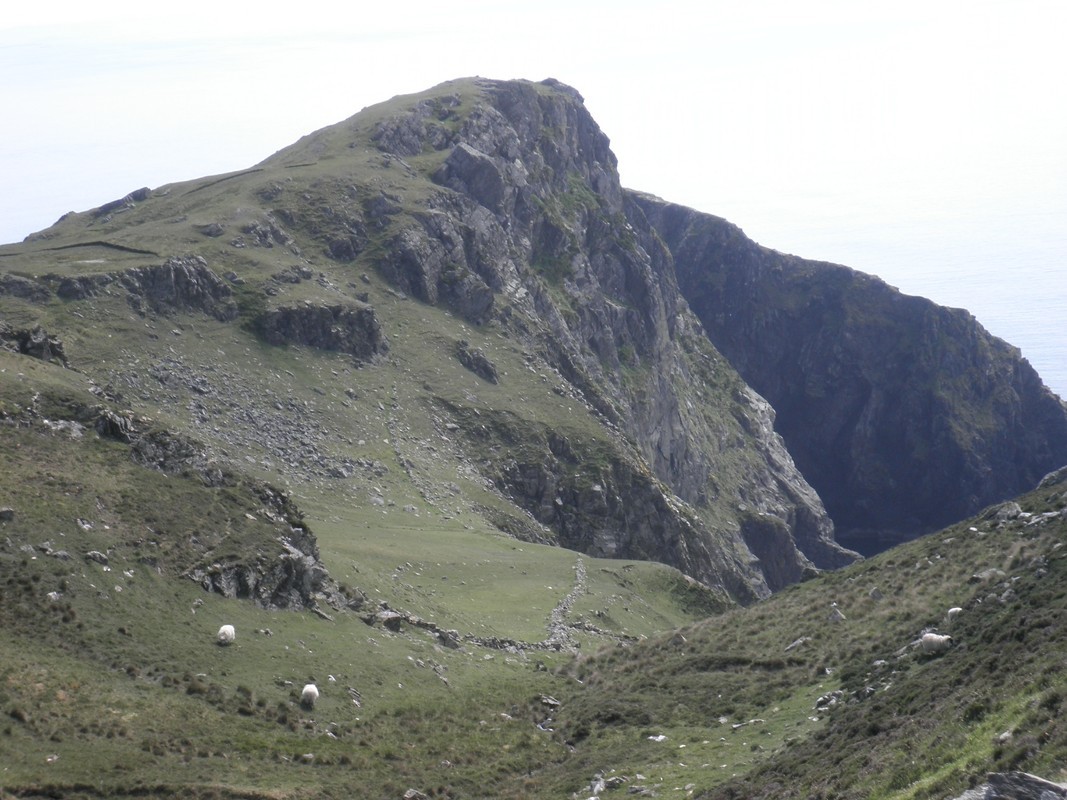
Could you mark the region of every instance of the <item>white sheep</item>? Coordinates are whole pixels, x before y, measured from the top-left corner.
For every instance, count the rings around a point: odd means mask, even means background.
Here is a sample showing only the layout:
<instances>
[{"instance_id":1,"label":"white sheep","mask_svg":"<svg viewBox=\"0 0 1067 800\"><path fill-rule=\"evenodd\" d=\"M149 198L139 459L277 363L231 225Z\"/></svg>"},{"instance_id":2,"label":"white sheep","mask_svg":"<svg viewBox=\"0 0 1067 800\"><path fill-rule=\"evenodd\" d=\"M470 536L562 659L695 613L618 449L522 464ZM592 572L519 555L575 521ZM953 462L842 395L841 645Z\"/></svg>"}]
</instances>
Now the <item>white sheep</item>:
<instances>
[{"instance_id":1,"label":"white sheep","mask_svg":"<svg viewBox=\"0 0 1067 800\"><path fill-rule=\"evenodd\" d=\"M312 683L304 685L301 695L300 701L302 706L308 709L312 709L314 706L319 696L319 691L316 685Z\"/></svg>"},{"instance_id":2,"label":"white sheep","mask_svg":"<svg viewBox=\"0 0 1067 800\"><path fill-rule=\"evenodd\" d=\"M925 633L921 638L920 643L924 653L938 653L946 650L952 645L952 637L948 635L944 635L935 633Z\"/></svg>"},{"instance_id":3,"label":"white sheep","mask_svg":"<svg viewBox=\"0 0 1067 800\"><path fill-rule=\"evenodd\" d=\"M230 645L235 639L235 629L233 625L227 624L223 624L220 628L217 634L217 641L219 645Z\"/></svg>"},{"instance_id":4,"label":"white sheep","mask_svg":"<svg viewBox=\"0 0 1067 800\"><path fill-rule=\"evenodd\" d=\"M955 619L963 610L961 607L953 607L949 608L946 615L948 622L952 623Z\"/></svg>"}]
</instances>

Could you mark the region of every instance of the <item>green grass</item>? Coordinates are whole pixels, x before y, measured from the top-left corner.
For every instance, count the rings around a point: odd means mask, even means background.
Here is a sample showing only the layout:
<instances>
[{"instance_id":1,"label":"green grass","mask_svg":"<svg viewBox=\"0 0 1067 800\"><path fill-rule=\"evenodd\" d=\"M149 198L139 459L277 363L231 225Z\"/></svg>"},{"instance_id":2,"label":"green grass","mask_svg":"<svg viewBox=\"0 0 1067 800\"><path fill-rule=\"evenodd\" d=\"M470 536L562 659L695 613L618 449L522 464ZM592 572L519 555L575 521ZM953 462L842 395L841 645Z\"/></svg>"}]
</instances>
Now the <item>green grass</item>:
<instances>
[{"instance_id":1,"label":"green grass","mask_svg":"<svg viewBox=\"0 0 1067 800\"><path fill-rule=\"evenodd\" d=\"M39 421L70 419L99 401L83 374L0 353L0 409L6 418L0 449L10 471L3 502L17 511L1 532L0 740L13 758L0 787L77 796L152 794L299 796L310 785L318 796L344 796L356 774L371 796L389 797L415 786L442 796L558 796L583 790L597 772L665 792L691 785L695 797L813 796L935 798L956 792L989 769L1029 769L1057 779L1067 745L1060 617L1067 599L1062 519L1028 527L1026 517L999 528L993 513L780 593L750 608L726 610L671 569L643 562L602 560L510 538L481 522L464 479L459 495L428 501L419 487L436 485L447 466L429 458L403 466L397 460L437 430L428 416L405 430L380 416L365 421L382 441L359 448L390 466L372 482L388 503L351 502L367 488L341 492L305 485L301 504L334 578L381 602L467 635L541 641L551 609L574 587L578 558L585 565L587 589L567 615L607 633L575 632L581 654L487 649L467 640L461 650L444 649L426 632L406 625L399 634L366 625L357 613L334 613L332 623L308 612L271 611L206 593L180 573L194 562L270 552L276 536L243 478L227 488L209 488L193 473L167 476L131 463L127 446L86 432L78 440ZM321 355L292 361L286 348L253 348L263 374L295 391L339 366ZM941 658L924 657L906 647L925 627L946 627L945 609L966 608L951 630L959 645ZM1021 501L1033 515L1064 509L1067 486L1040 490ZM410 402L392 387L363 382L352 405ZM338 403L347 395L307 393L325 418L353 412ZM314 713L298 708L298 688L313 679L324 691ZM196 322L183 335L218 350L211 323ZM236 625L239 639L227 649L213 643L222 622ZM837 706L816 711L815 698L836 689L845 692ZM68 562L25 547L45 544L72 553ZM108 553L110 570L83 557L90 548ZM433 379L458 396L448 371L442 363ZM973 578L988 567L1003 570L1003 577ZM828 621L834 603L846 619Z\"/></svg>"},{"instance_id":2,"label":"green grass","mask_svg":"<svg viewBox=\"0 0 1067 800\"><path fill-rule=\"evenodd\" d=\"M500 786L500 797L524 783L516 777L564 757L560 740L535 726L546 715L540 697L558 692L563 654L542 650L523 654L465 646L461 652L440 648L428 634L411 628L399 634L368 626L354 613L336 615L333 623L306 612L270 611L205 593L180 573L194 564L271 552L277 533L259 514L259 500L243 486L207 488L195 474L168 476L132 463L127 445L98 438L89 427L77 439L48 429L40 419L92 418L88 409L98 402L83 375L2 353L0 368L25 376L0 385L0 402L9 422L0 443L11 476L3 499L17 514L2 530L10 544L0 550L2 604L4 745L19 764L5 773L0 786L118 795L171 786L198 797L220 790L299 794L312 770L318 796L342 796L354 773L383 797L412 785L433 787L439 796L467 796ZM401 470L390 470L379 482L391 505L349 507L327 492L309 495L308 517L334 576L395 607L468 634L541 641L551 609L574 587L577 553L513 540L461 513L452 522L403 510L403 502L422 502ZM640 629L653 606L633 592L682 580L665 566L589 560L594 594L610 586L633 597L633 618L620 614L621 625ZM656 625L676 625L693 616L666 596L655 601ZM323 696L312 715L298 709L295 693L309 679L322 686ZM316 374L321 364L314 358L288 363L294 386ZM214 633L223 622L236 625L239 639L227 649L214 644ZM70 561L20 548L46 544L71 552ZM609 563L632 577L617 582L603 577ZM108 553L107 567L83 558L90 549ZM396 450L383 444L375 455L387 460ZM360 706L353 704L349 687L359 692Z\"/></svg>"},{"instance_id":3,"label":"green grass","mask_svg":"<svg viewBox=\"0 0 1067 800\"><path fill-rule=\"evenodd\" d=\"M705 797L880 797L936 798L954 795L987 771L1029 769L1059 780L1067 747L1067 729L1058 719L1067 689L1061 670L1065 647L1057 620L1063 612L1065 560L1060 550L1063 521L1027 528L1024 520L999 529L989 518L967 523L785 591L752 608L729 612L678 632L576 661L571 672L585 687L566 696L562 730L584 750L623 774L665 774L667 783L694 783ZM693 731L715 730L718 718L727 722L727 740L744 731L749 748L737 750L718 772L672 766L641 743L641 734L654 731L688 747ZM939 657L924 656L908 646L926 627L950 629L958 641L953 650ZM1034 513L1062 510L1066 503L1063 485L1033 493L1022 505ZM835 688L845 691L841 702L826 711L815 710L814 698ZM990 566L1002 567L1006 575L986 580L972 577ZM944 611L955 604L966 609L950 628ZM832 602L845 613L845 621L828 622ZM733 723L762 718L763 722L732 731ZM786 654L785 647L802 636L811 638Z\"/></svg>"},{"instance_id":4,"label":"green grass","mask_svg":"<svg viewBox=\"0 0 1067 800\"><path fill-rule=\"evenodd\" d=\"M634 491L664 488L632 444L597 414L624 393L639 408L658 377L628 340L614 345L629 371L600 383L589 378L585 401L551 364L547 334L530 317L469 325L443 309L402 297L376 270L387 243L439 190L429 179L447 150L387 160L369 138L379 124L420 98L401 98L300 142L250 171L173 184L111 221L73 214L37 241L0 248L3 267L27 275L82 275L158 264L164 258L93 244L102 242L167 254L200 253L218 275L236 271L240 322L228 325L197 313L140 318L118 289L87 300L38 304L0 297L4 321L61 335L72 370L0 351L0 506L16 510L0 534L0 788L19 797L399 797L413 787L433 797L580 797L598 772L670 797L949 797L991 769L1028 769L1058 779L1067 753L1061 624L1067 598L1062 519L1034 527L979 518L743 608L660 563L592 558L552 545L560 538L508 495L516 475L553 476L552 490L582 492L613 480ZM269 610L205 592L182 574L215 563L273 563L289 530L263 513L258 480L286 488L301 510L333 579L370 602L358 611ZM727 498L761 456L743 443L739 379L701 337L681 337L674 385L708 435L693 447L717 456L707 492ZM351 302L363 295L387 322L390 351L373 365L358 366L344 355L261 343L250 323L269 306ZM143 414L142 428L197 440L231 470L226 485L209 487L194 468L163 473L133 463L128 445L97 437L90 425L101 407ZM563 196L535 200L561 232L560 252L548 255L547 295L566 319L578 313L562 283L577 220L600 212L586 184L569 174ZM580 562L586 585L565 617L579 652L481 646L475 636L534 644L546 639L551 612L575 587ZM952 630L958 646L940 658L921 658L907 645L957 604L967 609ZM427 631L406 623L398 633L363 622L380 603L461 634L462 648L444 647ZM294 245L231 245L269 213L288 230ZM460 339L485 352L502 378L493 386L462 367L454 353ZM381 191L396 195L400 213L361 233L352 224ZM431 123L447 130L462 124L480 89L457 81L455 117L439 106ZM728 529L739 515L726 501L678 513L711 529ZM329 258L326 240L351 234L366 247L352 260ZM1064 508L1066 486L1024 498L1031 513ZM314 277L293 285L271 278L296 264L311 267ZM297 693L310 680L323 691L313 712L299 707ZM214 644L219 624L235 624L239 637L230 648ZM80 439L44 420L85 423ZM817 711L816 698L840 689L839 704ZM582 536L605 522L590 515L575 528ZM713 541L723 560L747 557ZM92 550L108 554L108 568L84 556ZM1005 577L972 578L991 566ZM846 619L828 620L834 603Z\"/></svg>"}]
</instances>

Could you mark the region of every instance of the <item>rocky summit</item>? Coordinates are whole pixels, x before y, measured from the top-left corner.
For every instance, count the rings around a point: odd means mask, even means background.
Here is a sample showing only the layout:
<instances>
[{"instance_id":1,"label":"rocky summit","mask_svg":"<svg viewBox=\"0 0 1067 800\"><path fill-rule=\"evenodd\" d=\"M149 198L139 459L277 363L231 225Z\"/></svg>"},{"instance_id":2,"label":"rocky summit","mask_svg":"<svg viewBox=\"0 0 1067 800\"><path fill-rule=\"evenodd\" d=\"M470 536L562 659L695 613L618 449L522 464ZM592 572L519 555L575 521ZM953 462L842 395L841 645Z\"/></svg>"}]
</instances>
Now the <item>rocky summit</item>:
<instances>
[{"instance_id":1,"label":"rocky summit","mask_svg":"<svg viewBox=\"0 0 1067 800\"><path fill-rule=\"evenodd\" d=\"M441 513L442 473L461 487L454 501L514 536L559 544L591 555L663 561L732 598L748 602L823 569L847 565L856 555L834 542L832 521L774 430L774 412L712 345L681 292L671 257L621 186L610 146L575 91L559 84L467 80L377 107L301 140L248 171L147 190L77 215L2 251L4 316L57 339L69 368L86 374L130 407L166 415L222 458L249 459L275 479L351 493L355 502L371 502L359 441L369 415L388 425L395 458L432 513ZM301 350L324 354L310 399L300 400L272 374L266 359L298 358ZM207 339L225 341L229 348L203 349ZM180 336L187 324L212 331Z\"/></svg>"},{"instance_id":2,"label":"rocky summit","mask_svg":"<svg viewBox=\"0 0 1067 800\"><path fill-rule=\"evenodd\" d=\"M726 221L622 187L609 143L575 90L560 83L477 79L453 80L421 94L395 98L312 134L249 169L133 192L0 248L0 705L0 751L16 754L0 772L0 794L24 797L350 797L355 782L377 797L567 797L622 791L648 797L933 797L1019 785L1022 768L1052 776L1067 742L1060 668L1063 553L1067 411L1014 348L987 334L969 314L903 295L872 276L763 249Z\"/></svg>"},{"instance_id":3,"label":"rocky summit","mask_svg":"<svg viewBox=\"0 0 1067 800\"><path fill-rule=\"evenodd\" d=\"M139 191L88 212L67 214L58 224L0 252L4 317L21 325L21 343L43 324L70 366L146 408L159 407L221 453L239 439L277 476L298 481L336 477L349 490L366 489L350 478L358 452L312 452L319 403L294 407L289 396L264 404L265 366L240 375L226 356L204 359L173 338L163 348L154 327L181 316L229 324L218 332L244 348L257 343L347 355L348 377L324 376L316 387L323 397L389 384L388 415L397 429L428 413L438 429L394 437L398 455L428 500L435 480L402 452L446 430L450 446L433 460L494 494L494 525L589 554L661 560L739 599L759 598L816 570L841 566L863 553L927 532L1022 490L1067 459L1067 412L1015 350L985 333L969 315L900 294L869 275L765 251L725 221L622 189L609 143L574 90L556 82L460 80L376 107L306 137L248 171ZM359 429L359 402L330 419L328 442L335 451ZM434 357L434 373L420 371L400 330L425 327L415 346ZM111 359L98 358L115 316L129 320ZM471 372L471 387L493 384L492 397L464 388L458 367ZM302 429L301 448L281 443Z\"/></svg>"}]
</instances>

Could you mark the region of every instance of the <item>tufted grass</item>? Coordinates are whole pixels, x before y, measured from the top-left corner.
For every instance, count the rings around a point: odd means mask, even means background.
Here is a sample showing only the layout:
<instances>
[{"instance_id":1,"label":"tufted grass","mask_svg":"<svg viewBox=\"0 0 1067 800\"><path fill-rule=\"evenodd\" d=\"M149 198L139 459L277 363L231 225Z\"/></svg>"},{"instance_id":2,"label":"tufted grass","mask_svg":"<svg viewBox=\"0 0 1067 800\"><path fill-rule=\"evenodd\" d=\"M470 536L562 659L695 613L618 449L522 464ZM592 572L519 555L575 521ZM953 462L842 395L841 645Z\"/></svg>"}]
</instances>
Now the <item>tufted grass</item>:
<instances>
[{"instance_id":1,"label":"tufted grass","mask_svg":"<svg viewBox=\"0 0 1067 800\"><path fill-rule=\"evenodd\" d=\"M1063 519L1032 527L986 515L738 610L662 565L583 558L588 586L568 616L607 632L576 632L579 654L447 647L415 628L395 633L367 626L357 614L265 610L205 593L180 573L199 558L271 556L278 543L248 486L256 478L290 489L319 541L323 561L337 580L369 598L468 634L540 641L551 609L573 588L578 554L544 544L553 538L483 478L510 449L532 455L550 429L578 452L574 478L591 484L618 441L545 364L535 331L523 342L495 323L478 328L396 292L375 272L374 260L396 229L369 229L365 254L349 264L327 258L320 238L375 191L391 193L405 212L421 211L442 153L421 152L404 164L382 157L367 140L375 123L409 101L400 100L299 144L253 170L158 188L150 200L108 222L76 213L35 241L0 248L2 268L30 275L105 272L159 263L165 254L201 253L217 273L238 272L241 320L228 326L196 314L138 318L119 293L34 306L10 296L0 298L4 321L62 334L72 371L0 351L0 505L15 508L15 520L0 524L0 791L22 797L397 798L413 787L432 797L581 797L597 773L668 796L919 798L951 797L992 769L1026 769L1060 780L1067 757L1063 625L1067 588ZM196 437L234 464L240 480L227 489L211 489L192 474L164 475L132 465L125 446L87 434L79 441L26 424L26 407L53 421L97 403L146 414L156 426ZM268 304L351 301L362 295L389 316L390 352L373 367L359 367L342 355L263 345L247 325ZM693 344L705 414L732 430L733 377L714 369L716 355ZM280 457L266 439L272 425L314 443L323 459L360 465L349 477L308 476L296 445ZM304 216L291 229L296 247L233 247L245 225L300 207ZM952 630L958 646L940 658L922 658L906 646L957 604L967 610ZM492 386L461 367L453 355L459 338L489 354L503 380ZM149 370L171 358L211 384L214 394L160 382ZM1034 492L1021 502L1034 514L1064 508L1065 486ZM313 268L313 280L274 288L270 277L298 263ZM314 711L299 708L298 691L309 680L323 691ZM214 634L224 621L239 631L232 647L217 647ZM816 698L839 689L845 699L826 712L814 709ZM721 468L740 471L751 454L735 447ZM99 241L154 249L144 254L92 244ZM73 554L68 562L44 554L44 542ZM107 552L110 569L83 557L88 550ZM458 82L462 115L475 86ZM572 186L570 212L590 199ZM213 222L225 230L217 239L198 232ZM1004 577L972 578L993 567ZM634 386L645 366L630 366ZM845 620L830 622L832 603Z\"/></svg>"},{"instance_id":2,"label":"tufted grass","mask_svg":"<svg viewBox=\"0 0 1067 800\"><path fill-rule=\"evenodd\" d=\"M626 779L624 785L710 797L812 796L934 798L956 794L990 769L1027 769L1057 780L1067 749L1062 617L1067 599L1062 518L1028 526L1026 516L1001 524L993 512L793 588L746 609L722 610L663 566L585 558L587 589L569 615L631 640L579 633L580 654L442 648L417 628L395 633L367 626L355 613L336 614L332 622L307 612L269 611L207 593L176 573L196 552L187 543L225 529L219 547L260 551L274 535L241 483L224 490L208 488L192 475L164 475L132 465L124 444L9 424L30 404L53 419L96 398L76 373L2 354L1 406L8 417L0 445L9 472L4 501L18 512L0 531L0 740L7 758L0 786L23 793L297 797L311 785L318 797L346 796L356 779L368 796L395 797L414 786L434 796L554 797L583 791L597 773ZM308 518L334 577L380 601L466 633L537 641L545 636L548 611L574 586L576 553L504 537L462 510L450 519L428 513L424 498L390 471L378 486L395 504L348 510L326 492L308 492ZM930 626L952 631L958 645L942 657L923 657L907 645ZM1029 514L1061 511L1067 503L1067 485L1037 490L1020 501ZM307 680L323 689L319 705L309 714L296 700ZM239 639L227 649L213 644L221 623L235 624ZM22 548L46 542L75 556L69 562ZM837 689L845 694L830 710L815 710L815 699ZM82 557L89 548L109 553L109 569ZM148 531L166 526L168 547L153 546ZM965 611L949 629L944 610L959 605ZM298 367L312 374L320 367L311 359ZM829 621L834 603L845 619ZM154 555L159 573L140 559ZM873 695L848 700L869 685Z\"/></svg>"}]
</instances>

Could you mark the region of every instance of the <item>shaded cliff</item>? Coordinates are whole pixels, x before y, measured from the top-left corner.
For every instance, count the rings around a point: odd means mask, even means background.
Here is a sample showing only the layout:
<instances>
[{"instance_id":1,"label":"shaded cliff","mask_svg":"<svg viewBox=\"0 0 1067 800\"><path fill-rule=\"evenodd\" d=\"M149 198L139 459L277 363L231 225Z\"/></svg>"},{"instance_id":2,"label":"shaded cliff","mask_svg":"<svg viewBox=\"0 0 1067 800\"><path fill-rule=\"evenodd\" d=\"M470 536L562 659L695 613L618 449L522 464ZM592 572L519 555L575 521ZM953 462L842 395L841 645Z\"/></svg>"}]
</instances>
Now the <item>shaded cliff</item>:
<instances>
[{"instance_id":1,"label":"shaded cliff","mask_svg":"<svg viewBox=\"0 0 1067 800\"><path fill-rule=\"evenodd\" d=\"M635 192L631 200L671 250L681 289L712 340L744 377L777 410L777 427L801 471L818 491L836 525L838 540L867 554L959 520L987 505L1032 488L1043 475L1067 462L1067 410L1015 348L987 333L966 310L943 308L923 298L904 295L877 278L842 266L805 260L758 246L727 221Z\"/></svg>"}]
</instances>

